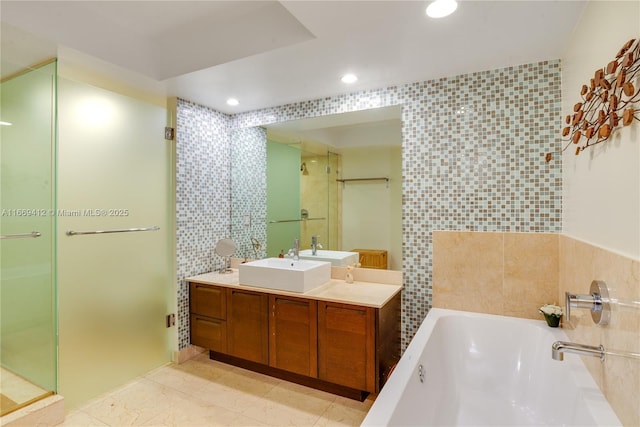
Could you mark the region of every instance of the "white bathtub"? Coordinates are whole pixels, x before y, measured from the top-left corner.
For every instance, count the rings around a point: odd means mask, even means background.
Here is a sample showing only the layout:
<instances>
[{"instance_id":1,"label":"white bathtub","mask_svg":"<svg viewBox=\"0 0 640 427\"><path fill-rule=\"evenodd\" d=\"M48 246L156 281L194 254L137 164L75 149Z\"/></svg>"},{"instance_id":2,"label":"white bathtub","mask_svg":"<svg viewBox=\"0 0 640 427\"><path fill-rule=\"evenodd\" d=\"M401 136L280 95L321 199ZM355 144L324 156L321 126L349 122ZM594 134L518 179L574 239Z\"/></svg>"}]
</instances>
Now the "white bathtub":
<instances>
[{"instance_id":1,"label":"white bathtub","mask_svg":"<svg viewBox=\"0 0 640 427\"><path fill-rule=\"evenodd\" d=\"M578 356L566 353L563 362L552 360L551 345L556 340L569 340L561 329L549 328L544 321L540 321L441 309L431 309L363 422L361 426L522 426L541 425L608 426L621 424ZM420 365L423 371L423 383L419 377Z\"/></svg>"}]
</instances>

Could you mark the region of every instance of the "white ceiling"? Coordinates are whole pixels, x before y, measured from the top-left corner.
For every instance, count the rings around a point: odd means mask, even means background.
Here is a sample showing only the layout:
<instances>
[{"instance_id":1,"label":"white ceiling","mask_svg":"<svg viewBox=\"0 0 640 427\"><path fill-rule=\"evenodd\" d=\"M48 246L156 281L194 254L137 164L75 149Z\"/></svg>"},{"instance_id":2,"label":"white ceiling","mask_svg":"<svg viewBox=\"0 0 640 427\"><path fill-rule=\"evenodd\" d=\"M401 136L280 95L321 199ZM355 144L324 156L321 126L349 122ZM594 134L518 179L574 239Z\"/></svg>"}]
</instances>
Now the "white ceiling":
<instances>
[{"instance_id":1,"label":"white ceiling","mask_svg":"<svg viewBox=\"0 0 640 427\"><path fill-rule=\"evenodd\" d=\"M510 66L562 57L574 28L585 5L585 1L460 1L456 13L441 20L430 19L424 14L428 1L58 1L2 1L0 5L2 24L2 74L6 75L13 67L37 62L47 56L58 56L60 61L100 73L157 96L178 96L226 113L235 113L350 92ZM346 86L339 78L348 71L358 74L359 82ZM236 97L241 104L233 108L225 104L227 97Z\"/></svg>"}]
</instances>

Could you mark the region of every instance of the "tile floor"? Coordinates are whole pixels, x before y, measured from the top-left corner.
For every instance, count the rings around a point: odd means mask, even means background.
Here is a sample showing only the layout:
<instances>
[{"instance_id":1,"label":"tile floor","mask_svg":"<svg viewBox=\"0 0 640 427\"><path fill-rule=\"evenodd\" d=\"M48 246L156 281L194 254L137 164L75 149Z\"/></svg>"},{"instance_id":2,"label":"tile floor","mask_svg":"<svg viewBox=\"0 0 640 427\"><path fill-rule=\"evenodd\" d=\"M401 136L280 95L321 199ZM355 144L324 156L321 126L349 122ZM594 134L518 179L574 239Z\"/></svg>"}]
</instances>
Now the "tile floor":
<instances>
[{"instance_id":1,"label":"tile floor","mask_svg":"<svg viewBox=\"0 0 640 427\"><path fill-rule=\"evenodd\" d=\"M204 353L180 365L172 364L159 368L140 378L69 413L61 426L274 426L358 426L373 403L372 397L360 402L284 381L211 360Z\"/></svg>"},{"instance_id":2,"label":"tile floor","mask_svg":"<svg viewBox=\"0 0 640 427\"><path fill-rule=\"evenodd\" d=\"M36 400L40 397L46 396L51 393L33 384L19 376L4 368L0 368L0 413L4 414L22 406L26 403Z\"/></svg>"}]
</instances>

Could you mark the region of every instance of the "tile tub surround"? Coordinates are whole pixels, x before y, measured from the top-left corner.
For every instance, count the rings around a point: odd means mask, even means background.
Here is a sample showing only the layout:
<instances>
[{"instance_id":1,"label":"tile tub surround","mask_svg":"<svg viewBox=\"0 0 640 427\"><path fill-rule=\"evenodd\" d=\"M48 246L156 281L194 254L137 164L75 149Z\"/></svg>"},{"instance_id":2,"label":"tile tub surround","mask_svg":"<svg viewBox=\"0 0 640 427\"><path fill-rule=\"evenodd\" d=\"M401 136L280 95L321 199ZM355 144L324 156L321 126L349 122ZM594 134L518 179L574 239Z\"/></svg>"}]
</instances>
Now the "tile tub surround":
<instances>
[{"instance_id":1,"label":"tile tub surround","mask_svg":"<svg viewBox=\"0 0 640 427\"><path fill-rule=\"evenodd\" d=\"M552 234L437 232L433 232L434 248L434 307L445 308L544 320L537 310L543 303L558 302L563 307L565 291L586 294L593 279L602 280L609 284L611 298L626 301L640 301L640 262L564 235ZM637 401L640 394L640 363L636 360L608 356L603 364L595 358L583 357L584 362L624 426L640 426L640 408ZM614 305L610 324L604 327L593 325L589 310L573 310L571 325L563 321L563 327L572 342L590 345L602 344L605 348L640 353L640 314L638 310Z\"/></svg>"},{"instance_id":2,"label":"tile tub surround","mask_svg":"<svg viewBox=\"0 0 640 427\"><path fill-rule=\"evenodd\" d=\"M595 279L605 281L609 287L610 298L622 301L640 301L640 262L567 236L561 235L559 239L559 258L560 262L559 283L559 298L567 292L588 294L591 281ZM583 358L583 360L620 419L625 426L640 426L640 361L618 357L607 357L603 364L593 358ZM563 324L565 330L571 341L591 345L601 344L607 349L635 352L640 352L640 310L627 308L613 304L610 324L604 327L593 324L589 310L573 310L571 314L571 324Z\"/></svg>"},{"instance_id":3,"label":"tile tub surround","mask_svg":"<svg viewBox=\"0 0 640 427\"><path fill-rule=\"evenodd\" d=\"M455 232L441 231L433 231L434 258L433 263L433 307L443 308L534 319L543 319L537 309L545 304L563 302L558 296L558 235L546 233Z\"/></svg>"}]
</instances>

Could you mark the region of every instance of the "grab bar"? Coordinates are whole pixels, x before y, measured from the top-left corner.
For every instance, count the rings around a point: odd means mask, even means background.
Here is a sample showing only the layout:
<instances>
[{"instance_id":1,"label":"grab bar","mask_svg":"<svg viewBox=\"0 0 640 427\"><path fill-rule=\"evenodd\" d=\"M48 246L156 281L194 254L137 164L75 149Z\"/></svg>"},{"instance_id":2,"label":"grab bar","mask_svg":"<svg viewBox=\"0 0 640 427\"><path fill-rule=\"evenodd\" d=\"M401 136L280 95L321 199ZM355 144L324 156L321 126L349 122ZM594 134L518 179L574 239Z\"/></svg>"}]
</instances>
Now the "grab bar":
<instances>
[{"instance_id":1,"label":"grab bar","mask_svg":"<svg viewBox=\"0 0 640 427\"><path fill-rule=\"evenodd\" d=\"M326 218L322 217L324 218L305 218L301 219L281 220L274 220L267 222L270 224L281 223L298 222L307 221L322 220L326 220Z\"/></svg>"},{"instance_id":2,"label":"grab bar","mask_svg":"<svg viewBox=\"0 0 640 427\"><path fill-rule=\"evenodd\" d=\"M41 232L34 231L30 233L15 234L3 235L0 236L0 239L4 240L5 239L10 239L31 238L36 238L41 236Z\"/></svg>"},{"instance_id":3,"label":"grab bar","mask_svg":"<svg viewBox=\"0 0 640 427\"><path fill-rule=\"evenodd\" d=\"M136 232L153 231L157 231L161 228L158 225L153 227L141 228L115 229L107 230L85 231L73 231L71 230L66 232L67 236L83 235L98 234L121 233Z\"/></svg>"}]
</instances>

